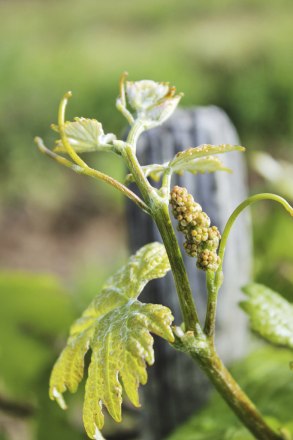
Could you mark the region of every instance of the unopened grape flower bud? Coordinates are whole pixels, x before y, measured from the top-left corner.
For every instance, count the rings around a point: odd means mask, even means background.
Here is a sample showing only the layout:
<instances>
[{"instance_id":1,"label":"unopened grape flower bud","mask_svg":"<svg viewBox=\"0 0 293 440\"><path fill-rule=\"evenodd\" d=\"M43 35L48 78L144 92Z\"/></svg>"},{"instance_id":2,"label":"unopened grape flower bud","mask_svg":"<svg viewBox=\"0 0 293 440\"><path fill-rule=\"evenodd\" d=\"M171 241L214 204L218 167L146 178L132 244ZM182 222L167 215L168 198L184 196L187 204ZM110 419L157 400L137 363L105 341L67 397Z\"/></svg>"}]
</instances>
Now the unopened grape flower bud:
<instances>
[{"instance_id":1,"label":"unopened grape flower bud","mask_svg":"<svg viewBox=\"0 0 293 440\"><path fill-rule=\"evenodd\" d=\"M174 216L178 221L178 230L184 234L186 240L184 243L184 247L186 252L189 256L197 258L197 267L203 270L209 270L216 271L220 262L217 252L221 236L216 226L210 226L210 220L207 214L203 212L201 207L194 199L192 195L188 193L187 189L176 186L172 189L170 196L170 202Z\"/></svg>"},{"instance_id":2,"label":"unopened grape flower bud","mask_svg":"<svg viewBox=\"0 0 293 440\"><path fill-rule=\"evenodd\" d=\"M208 249L203 249L202 251L198 253L197 258L197 266L198 268L206 271L207 270L216 271L220 263L220 259L216 252Z\"/></svg>"}]
</instances>

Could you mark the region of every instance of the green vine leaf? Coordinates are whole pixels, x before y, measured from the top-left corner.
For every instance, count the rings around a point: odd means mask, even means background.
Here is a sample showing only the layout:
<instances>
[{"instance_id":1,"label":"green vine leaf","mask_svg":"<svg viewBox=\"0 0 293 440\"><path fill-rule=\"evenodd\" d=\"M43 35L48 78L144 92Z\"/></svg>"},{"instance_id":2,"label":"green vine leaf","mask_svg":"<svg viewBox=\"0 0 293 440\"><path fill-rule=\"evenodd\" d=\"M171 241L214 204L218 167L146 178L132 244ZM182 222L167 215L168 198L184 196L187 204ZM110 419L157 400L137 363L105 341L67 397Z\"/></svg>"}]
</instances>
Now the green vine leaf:
<instances>
[{"instance_id":1,"label":"green vine leaf","mask_svg":"<svg viewBox=\"0 0 293 440\"><path fill-rule=\"evenodd\" d=\"M220 171L232 172L230 168L225 167L221 161L215 156L209 156L205 158L194 159L178 166L178 168L176 165L172 167L173 171L178 174L182 175L184 171L189 172L193 174L202 173L206 173L206 172L210 173Z\"/></svg>"},{"instance_id":2,"label":"green vine leaf","mask_svg":"<svg viewBox=\"0 0 293 440\"><path fill-rule=\"evenodd\" d=\"M212 155L221 154L234 151L245 151L244 147L225 144L217 146L213 145L204 144L194 148L190 148L186 150L180 152L176 154L174 158L170 161L169 165L174 172L181 174L185 171L190 172L194 174L199 172L201 173L208 172L212 172L220 170L226 171L230 171L229 169L224 167L222 163L218 158Z\"/></svg>"},{"instance_id":3,"label":"green vine leaf","mask_svg":"<svg viewBox=\"0 0 293 440\"><path fill-rule=\"evenodd\" d=\"M192 173L192 174L221 171L232 172L229 168L225 167L218 157L212 155L215 154L220 154L233 151L244 151L246 148L239 146L234 146L226 144L217 146L211 145L202 145L198 147L189 149L178 153L176 155L170 162L166 162L162 164L152 164L141 167L145 177L149 177L156 182L158 182L164 172L169 168L174 172L181 175L186 171ZM132 183L134 179L132 174L127 174L125 181L126 184Z\"/></svg>"},{"instance_id":4,"label":"green vine leaf","mask_svg":"<svg viewBox=\"0 0 293 440\"><path fill-rule=\"evenodd\" d=\"M264 285L251 283L242 289L248 298L240 304L243 309L249 316L252 330L254 331L268 341L276 345L285 346L293 349L293 306L285 299L275 292Z\"/></svg>"},{"instance_id":5,"label":"green vine leaf","mask_svg":"<svg viewBox=\"0 0 293 440\"><path fill-rule=\"evenodd\" d=\"M229 168L225 167L218 157L212 155L215 154L220 154L232 151L245 151L244 147L227 145L214 146L212 145L202 145L198 147L193 148L177 153L175 157L170 162L166 162L162 164L152 164L141 167L145 177L149 177L153 180L157 182L159 181L163 173L169 168L174 172L180 175L185 171L192 173L192 174L221 171L232 172ZM132 174L128 174L125 179L126 184L133 182L134 179Z\"/></svg>"},{"instance_id":6,"label":"green vine leaf","mask_svg":"<svg viewBox=\"0 0 293 440\"><path fill-rule=\"evenodd\" d=\"M92 152L101 150L106 151L115 151L114 145L111 143L116 140L116 136L111 133L105 135L101 123L94 119L80 118L76 117L73 122L66 121L64 126L66 135L70 144L74 150L78 153ZM63 145L62 140L56 140L55 152L59 152L66 153L66 150ZM59 126L52 123L51 128L55 131L59 133Z\"/></svg>"},{"instance_id":7,"label":"green vine leaf","mask_svg":"<svg viewBox=\"0 0 293 440\"><path fill-rule=\"evenodd\" d=\"M116 422L121 421L122 385L130 400L135 406L139 406L138 388L140 383L144 385L147 381L146 363L152 365L154 361L153 342L151 332L171 342L175 339L170 326L174 318L166 306L140 303L137 299L147 282L155 278L163 277L170 268L168 259L164 246L159 243L153 243L145 246L129 259L127 264L108 280L100 293L71 328L67 345L61 354L52 371L50 382L50 398L56 400L64 410L66 407L62 394L67 390L75 392L83 376L85 354L91 347L92 353L86 385L83 418L86 431L90 438L96 438L104 423L102 408L103 404Z\"/></svg>"}]
</instances>

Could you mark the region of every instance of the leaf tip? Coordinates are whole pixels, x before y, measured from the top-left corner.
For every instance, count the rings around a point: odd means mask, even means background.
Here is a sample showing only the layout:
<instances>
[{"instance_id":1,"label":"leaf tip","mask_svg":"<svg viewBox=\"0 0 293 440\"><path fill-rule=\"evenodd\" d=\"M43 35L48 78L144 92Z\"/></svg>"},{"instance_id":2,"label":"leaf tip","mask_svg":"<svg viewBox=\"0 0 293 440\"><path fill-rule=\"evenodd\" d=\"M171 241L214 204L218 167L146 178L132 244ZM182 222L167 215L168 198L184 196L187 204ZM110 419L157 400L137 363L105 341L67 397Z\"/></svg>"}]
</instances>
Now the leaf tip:
<instances>
[{"instance_id":1,"label":"leaf tip","mask_svg":"<svg viewBox=\"0 0 293 440\"><path fill-rule=\"evenodd\" d=\"M72 97L73 93L72 95L72 91L67 91L64 96L64 99L68 99Z\"/></svg>"},{"instance_id":2,"label":"leaf tip","mask_svg":"<svg viewBox=\"0 0 293 440\"><path fill-rule=\"evenodd\" d=\"M67 406L62 394L62 393L59 392L56 387L53 387L51 393L50 391L50 396L52 400L56 400L58 404L62 410L66 410L67 408Z\"/></svg>"},{"instance_id":3,"label":"leaf tip","mask_svg":"<svg viewBox=\"0 0 293 440\"><path fill-rule=\"evenodd\" d=\"M123 71L120 76L120 80L124 81L128 76L130 74L126 71Z\"/></svg>"},{"instance_id":4,"label":"leaf tip","mask_svg":"<svg viewBox=\"0 0 293 440\"><path fill-rule=\"evenodd\" d=\"M174 343L175 341L175 337L171 329L170 332L168 339L169 344L170 343Z\"/></svg>"},{"instance_id":5,"label":"leaf tip","mask_svg":"<svg viewBox=\"0 0 293 440\"><path fill-rule=\"evenodd\" d=\"M93 439L96 440L105 440L102 434L97 426L95 424L95 432L93 436Z\"/></svg>"},{"instance_id":6,"label":"leaf tip","mask_svg":"<svg viewBox=\"0 0 293 440\"><path fill-rule=\"evenodd\" d=\"M40 137L36 136L35 138L34 136L34 142L37 146L38 149L42 152L44 152L44 146L43 141Z\"/></svg>"}]
</instances>

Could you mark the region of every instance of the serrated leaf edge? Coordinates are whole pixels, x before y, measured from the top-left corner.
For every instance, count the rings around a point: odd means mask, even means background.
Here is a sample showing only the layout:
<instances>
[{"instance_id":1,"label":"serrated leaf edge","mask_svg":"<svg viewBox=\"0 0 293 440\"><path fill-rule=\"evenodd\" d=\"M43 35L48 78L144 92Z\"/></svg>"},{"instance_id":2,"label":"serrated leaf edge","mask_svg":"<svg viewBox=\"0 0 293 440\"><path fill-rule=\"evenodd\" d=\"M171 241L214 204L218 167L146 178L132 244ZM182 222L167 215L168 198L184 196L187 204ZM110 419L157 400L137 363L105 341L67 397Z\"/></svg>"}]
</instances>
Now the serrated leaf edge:
<instances>
[{"instance_id":1,"label":"serrated leaf edge","mask_svg":"<svg viewBox=\"0 0 293 440\"><path fill-rule=\"evenodd\" d=\"M68 362L66 350L70 349L71 344L78 346L78 336L85 338L86 345L79 346L78 358L83 354L83 363L85 354L92 347L92 360L95 355L95 343L97 336L93 329L93 325L98 328L101 321L112 313L119 313L120 307L134 307L134 311L130 313L131 319L139 318L138 327L144 330L149 336L148 346L141 352L136 350L125 354L125 358L117 373L117 399L111 403L111 382L109 378L107 383L110 388L106 394L110 399L110 404L106 405L108 411L116 421L121 421L122 384L125 379L129 365L127 358L131 357L137 364L136 372L130 377L131 383L127 393L134 405L139 406L137 390L140 383L145 383L147 379L146 363L152 364L154 360L153 355L153 339L150 333L154 333L171 342L174 340L171 324L174 319L169 309L164 306L140 303L137 298L145 284L152 279L163 277L170 268L169 261L164 246L160 243L155 242L145 246L138 251L135 256L131 257L125 267L131 280L131 272L137 267L138 272L135 277L135 286L136 292L132 291L131 296L121 295L121 285L116 294L125 299L113 308L105 308L101 315L96 315L98 305L94 301L79 319L72 325L68 344L59 357L53 369L50 384L50 397L58 402L62 409L67 409L62 393L68 390L74 393L82 377L80 365L78 375L72 375L73 379L66 377L68 372L66 363L62 365L62 354L64 358L64 362ZM94 422L91 415L89 423L88 416L84 416L84 422L87 432L91 438L95 438L95 431L103 426L104 418L102 411L102 393L98 409L94 409ZM120 269L106 284L105 290L109 289L110 294L115 294L111 282L116 281ZM89 369L89 374L86 385L86 391L91 383L93 369L95 365L91 363ZM91 414L91 407L87 407L89 402L85 402L84 409L87 414ZM150 263L144 267L140 264L140 259ZM136 303L139 307L137 316L135 311ZM77 366L72 364L71 374ZM122 283L126 281L122 272ZM111 334L105 334L106 338L111 338ZM140 273L143 279L138 279ZM102 293L95 298L100 298ZM137 338L137 344L141 343ZM81 352L84 346L84 353ZM57 371L60 366L61 370Z\"/></svg>"}]
</instances>

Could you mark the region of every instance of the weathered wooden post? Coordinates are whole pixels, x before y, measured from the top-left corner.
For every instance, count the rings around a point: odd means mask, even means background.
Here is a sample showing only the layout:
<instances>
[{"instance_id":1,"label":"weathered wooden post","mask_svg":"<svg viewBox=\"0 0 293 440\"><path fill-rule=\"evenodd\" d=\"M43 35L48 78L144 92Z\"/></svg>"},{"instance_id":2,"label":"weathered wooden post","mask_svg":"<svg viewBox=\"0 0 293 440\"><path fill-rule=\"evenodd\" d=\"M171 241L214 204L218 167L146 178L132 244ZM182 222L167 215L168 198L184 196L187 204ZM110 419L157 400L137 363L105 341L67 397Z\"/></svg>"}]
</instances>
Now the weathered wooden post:
<instances>
[{"instance_id":1,"label":"weathered wooden post","mask_svg":"<svg viewBox=\"0 0 293 440\"><path fill-rule=\"evenodd\" d=\"M164 341L158 339L155 344L156 358L155 365L149 369L149 382L142 390L144 409L142 436L143 440L161 440L177 426L198 410L207 399L209 388L207 380L191 359L173 349ZM212 106L189 109L178 109L172 117L162 126L144 133L138 145L138 156L141 164L165 162L174 156L178 151L205 143L212 144L240 144L236 131L228 117L221 109ZM246 347L247 328L244 314L237 306L240 296L240 287L247 282L250 273L251 249L249 214L241 217L235 226L228 244L224 267L225 277L218 304L217 335L216 339L219 353L226 362L244 354ZM209 215L213 223L221 230L232 211L247 195L245 160L240 152L232 152L221 157L226 166L233 170L233 174L221 173L194 175L187 173L174 179L174 184L187 187L197 201ZM130 247L133 252L148 242L161 239L153 222L133 204L128 203L127 208ZM180 325L180 312L172 276L151 283L147 288L142 299L148 302L161 303L170 307L175 315L176 323ZM204 319L206 303L205 282L205 274L196 269L195 260L184 255L200 318Z\"/></svg>"}]
</instances>

